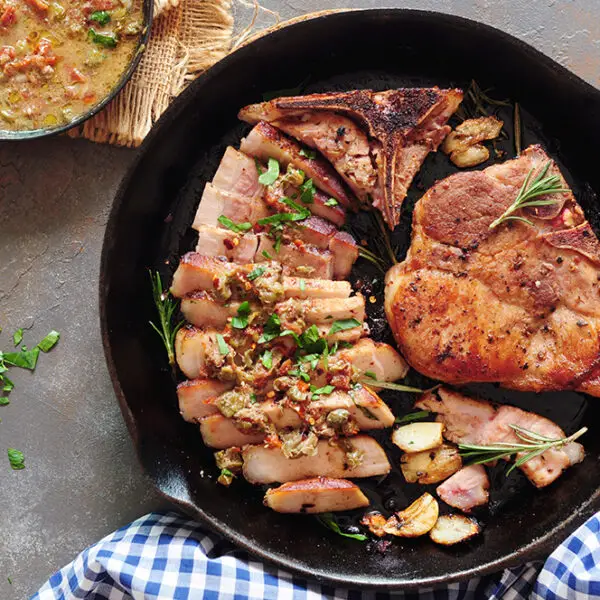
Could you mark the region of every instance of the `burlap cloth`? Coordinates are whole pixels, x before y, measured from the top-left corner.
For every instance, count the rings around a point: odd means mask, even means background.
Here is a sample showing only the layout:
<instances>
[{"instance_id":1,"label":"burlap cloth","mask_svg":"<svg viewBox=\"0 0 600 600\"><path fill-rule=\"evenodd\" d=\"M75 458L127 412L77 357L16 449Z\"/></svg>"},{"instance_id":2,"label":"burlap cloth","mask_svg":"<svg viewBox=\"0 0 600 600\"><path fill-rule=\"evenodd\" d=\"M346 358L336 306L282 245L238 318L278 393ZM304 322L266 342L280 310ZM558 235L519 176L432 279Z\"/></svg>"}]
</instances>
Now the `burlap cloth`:
<instances>
[{"instance_id":1,"label":"burlap cloth","mask_svg":"<svg viewBox=\"0 0 600 600\"><path fill-rule=\"evenodd\" d=\"M83 137L96 142L132 147L138 146L174 98L183 91L188 84L211 66L236 48L269 31L297 21L313 17L323 13L306 15L281 23L277 14L261 7L257 0L236 0L236 7L249 23L234 37L234 21L232 0L154 0L154 18L149 43L133 76L117 97L101 112L81 125L67 132L72 137ZM257 31L264 22L265 15L271 19L271 26L262 31ZM243 15L244 10L249 14Z\"/></svg>"}]
</instances>

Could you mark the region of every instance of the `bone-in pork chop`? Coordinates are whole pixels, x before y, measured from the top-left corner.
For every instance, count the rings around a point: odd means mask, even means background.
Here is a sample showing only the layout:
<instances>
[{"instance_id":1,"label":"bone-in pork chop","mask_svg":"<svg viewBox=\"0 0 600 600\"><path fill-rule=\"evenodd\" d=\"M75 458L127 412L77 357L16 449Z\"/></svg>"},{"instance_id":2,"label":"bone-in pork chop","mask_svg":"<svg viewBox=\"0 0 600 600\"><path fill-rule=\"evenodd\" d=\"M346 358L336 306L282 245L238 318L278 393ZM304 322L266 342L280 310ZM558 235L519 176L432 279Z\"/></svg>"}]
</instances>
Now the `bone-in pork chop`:
<instances>
[{"instance_id":1,"label":"bone-in pork chop","mask_svg":"<svg viewBox=\"0 0 600 600\"><path fill-rule=\"evenodd\" d=\"M446 123L462 101L462 91L454 89L444 90L436 88L406 88L381 92L367 90L278 98L266 102L245 107L238 113L241 119L253 124L262 121L268 122L323 154L331 163L362 203L372 202L374 207L380 209L391 230L399 222L401 206L411 183L428 153L436 150L450 130Z\"/></svg>"},{"instance_id":2,"label":"bone-in pork chop","mask_svg":"<svg viewBox=\"0 0 600 600\"><path fill-rule=\"evenodd\" d=\"M515 215L528 219L531 224L514 220L489 228L514 201L529 171L533 177L551 160L538 145L524 151L519 158L478 171L457 173L439 182L422 197L415 207L411 246L405 260L387 273L385 301L387 316L402 354L413 367L427 376L455 384L478 381L497 382L508 388L535 391L575 389L600 397L600 244L554 162L546 175L559 175L565 192L552 195L553 204L520 210Z\"/></svg>"}]
</instances>

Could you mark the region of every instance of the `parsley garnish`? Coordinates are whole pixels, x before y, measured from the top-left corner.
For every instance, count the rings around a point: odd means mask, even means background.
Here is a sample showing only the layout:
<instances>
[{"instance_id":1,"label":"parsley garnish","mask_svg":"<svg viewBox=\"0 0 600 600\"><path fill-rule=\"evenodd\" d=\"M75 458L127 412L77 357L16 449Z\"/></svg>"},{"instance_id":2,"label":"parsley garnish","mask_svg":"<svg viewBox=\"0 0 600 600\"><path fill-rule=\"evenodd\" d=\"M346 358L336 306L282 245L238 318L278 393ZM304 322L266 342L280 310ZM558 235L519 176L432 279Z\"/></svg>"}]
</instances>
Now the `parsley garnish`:
<instances>
[{"instance_id":1,"label":"parsley garnish","mask_svg":"<svg viewBox=\"0 0 600 600\"><path fill-rule=\"evenodd\" d=\"M335 390L335 386L331 385L327 385L320 388L316 388L316 387L312 385L310 386L310 390L312 393L312 399L314 400L317 396L322 395L329 395Z\"/></svg>"},{"instance_id":2,"label":"parsley garnish","mask_svg":"<svg viewBox=\"0 0 600 600\"><path fill-rule=\"evenodd\" d=\"M305 289L305 281L304 279L300 279L299 282L299 289L302 291L306 290Z\"/></svg>"},{"instance_id":3,"label":"parsley garnish","mask_svg":"<svg viewBox=\"0 0 600 600\"><path fill-rule=\"evenodd\" d=\"M364 375L372 379L377 379L377 378L376 374L372 371L366 371L365 370Z\"/></svg>"},{"instance_id":4,"label":"parsley garnish","mask_svg":"<svg viewBox=\"0 0 600 600\"><path fill-rule=\"evenodd\" d=\"M248 222L236 223L224 215L220 215L217 220L220 224L226 228L237 233L242 233L247 231L252 228L252 224Z\"/></svg>"},{"instance_id":5,"label":"parsley garnish","mask_svg":"<svg viewBox=\"0 0 600 600\"><path fill-rule=\"evenodd\" d=\"M60 334L57 331L53 330L48 334L47 334L43 340L37 346L45 353L49 352L56 344L60 338Z\"/></svg>"},{"instance_id":6,"label":"parsley garnish","mask_svg":"<svg viewBox=\"0 0 600 600\"><path fill-rule=\"evenodd\" d=\"M248 325L248 317L250 313L250 305L248 301L244 301L239 305L237 312L237 316L233 317L231 322L232 326L237 329L245 329Z\"/></svg>"},{"instance_id":7,"label":"parsley garnish","mask_svg":"<svg viewBox=\"0 0 600 600\"><path fill-rule=\"evenodd\" d=\"M23 336L23 330L22 328L18 328L13 335L13 342L15 346L17 346L22 342Z\"/></svg>"},{"instance_id":8,"label":"parsley garnish","mask_svg":"<svg viewBox=\"0 0 600 600\"><path fill-rule=\"evenodd\" d=\"M323 513L317 516L317 520L323 525L329 529L342 536L346 537L360 541L365 541L369 538L363 534L351 534L342 532L332 513Z\"/></svg>"},{"instance_id":9,"label":"parsley garnish","mask_svg":"<svg viewBox=\"0 0 600 600\"><path fill-rule=\"evenodd\" d=\"M336 206L340 203L334 198L329 198L329 199L325 201L324 205L330 207Z\"/></svg>"},{"instance_id":10,"label":"parsley garnish","mask_svg":"<svg viewBox=\"0 0 600 600\"><path fill-rule=\"evenodd\" d=\"M303 203L308 204L312 204L314 201L314 196L316 190L312 179L308 179L302 184L299 187L301 194L300 198Z\"/></svg>"},{"instance_id":11,"label":"parsley garnish","mask_svg":"<svg viewBox=\"0 0 600 600\"><path fill-rule=\"evenodd\" d=\"M258 342L260 344L268 342L274 339L279 336L281 330L280 329L281 322L279 317L276 313L272 313L264 327L262 335L259 337Z\"/></svg>"},{"instance_id":12,"label":"parsley garnish","mask_svg":"<svg viewBox=\"0 0 600 600\"><path fill-rule=\"evenodd\" d=\"M301 156L309 159L312 160L316 159L318 153L314 150L306 149L301 149L299 153L300 155Z\"/></svg>"},{"instance_id":13,"label":"parsley garnish","mask_svg":"<svg viewBox=\"0 0 600 600\"><path fill-rule=\"evenodd\" d=\"M419 411L408 414L401 417L397 417L394 422L398 424L408 423L430 417L431 413L428 411Z\"/></svg>"},{"instance_id":14,"label":"parsley garnish","mask_svg":"<svg viewBox=\"0 0 600 600\"><path fill-rule=\"evenodd\" d=\"M94 21L102 25L106 25L111 19L111 15L106 11L102 10L100 11L96 11L92 12L89 18L90 21Z\"/></svg>"},{"instance_id":15,"label":"parsley garnish","mask_svg":"<svg viewBox=\"0 0 600 600\"><path fill-rule=\"evenodd\" d=\"M273 257L271 255L268 251L264 250L262 252L262 256L269 260L272 260Z\"/></svg>"},{"instance_id":16,"label":"parsley garnish","mask_svg":"<svg viewBox=\"0 0 600 600\"><path fill-rule=\"evenodd\" d=\"M251 281L252 281L263 275L267 268L263 267L257 267L252 271L248 274L247 279Z\"/></svg>"},{"instance_id":17,"label":"parsley garnish","mask_svg":"<svg viewBox=\"0 0 600 600\"><path fill-rule=\"evenodd\" d=\"M218 347L220 354L224 356L228 355L230 350L229 347L225 341L223 335L218 333L216 336Z\"/></svg>"},{"instance_id":18,"label":"parsley garnish","mask_svg":"<svg viewBox=\"0 0 600 600\"><path fill-rule=\"evenodd\" d=\"M263 365L266 369L271 369L273 364L272 357L272 352L271 350L267 350L262 354L261 359L261 361Z\"/></svg>"},{"instance_id":19,"label":"parsley garnish","mask_svg":"<svg viewBox=\"0 0 600 600\"><path fill-rule=\"evenodd\" d=\"M361 322L353 318L349 318L351 319L336 320L333 324L328 334L331 335L341 331L343 331L357 327L361 325Z\"/></svg>"},{"instance_id":20,"label":"parsley garnish","mask_svg":"<svg viewBox=\"0 0 600 600\"><path fill-rule=\"evenodd\" d=\"M263 172L259 177L259 182L263 185L270 186L276 181L279 176L280 172L280 166L278 161L272 158L268 158L268 164L267 171Z\"/></svg>"},{"instance_id":21,"label":"parsley garnish","mask_svg":"<svg viewBox=\"0 0 600 600\"><path fill-rule=\"evenodd\" d=\"M88 32L88 38L93 42L100 45L113 48L117 46L117 38L116 34L112 32L104 33L99 33L94 30L94 28L90 28Z\"/></svg>"},{"instance_id":22,"label":"parsley garnish","mask_svg":"<svg viewBox=\"0 0 600 600\"><path fill-rule=\"evenodd\" d=\"M25 468L24 459L24 454L20 451L16 449L12 448L8 448L7 452L10 465L13 470L21 470Z\"/></svg>"}]
</instances>

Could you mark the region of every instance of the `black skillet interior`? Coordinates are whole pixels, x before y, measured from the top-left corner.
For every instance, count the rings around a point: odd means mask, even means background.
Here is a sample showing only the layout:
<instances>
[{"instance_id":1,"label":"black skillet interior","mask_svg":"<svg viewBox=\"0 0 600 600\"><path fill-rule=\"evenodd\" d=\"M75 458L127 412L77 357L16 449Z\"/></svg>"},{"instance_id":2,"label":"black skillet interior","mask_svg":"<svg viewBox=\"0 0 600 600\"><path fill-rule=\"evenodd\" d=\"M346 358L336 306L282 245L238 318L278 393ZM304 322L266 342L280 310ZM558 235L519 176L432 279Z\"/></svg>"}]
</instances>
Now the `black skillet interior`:
<instances>
[{"instance_id":1,"label":"black skillet interior","mask_svg":"<svg viewBox=\"0 0 600 600\"><path fill-rule=\"evenodd\" d=\"M238 481L228 490L218 485L211 453L203 445L196 427L183 422L178 413L173 384L159 340L147 324L154 316L147 268L159 268L168 281L180 254L192 248L195 241L189 227L205 182L210 179L227 144L238 144L247 127L235 118L240 106L260 100L263 92L292 87L307 79L304 92L407 86L467 86L472 77L497 98L508 98L521 104L525 144L540 142L559 161L596 231L600 221L595 192L600 190L600 173L595 164L595 143L600 137L600 93L527 46L487 26L454 17L421 11L377 10L345 13L316 18L264 37L231 55L190 87L158 123L121 188L107 228L101 271L101 315L107 360L121 406L145 469L168 498L245 548L291 569L341 585L396 589L430 585L484 573L544 555L598 507L597 473L600 439L593 432L598 413L597 402L575 393L523 394L486 386L472 386L483 397L510 403L548 415L570 432L583 421L593 430L584 439L588 453L585 463L569 471L550 489L535 492L516 473L509 478L495 471L491 511L480 514L485 533L469 544L447 550L424 539L397 541L382 555L375 544L364 544L332 534L309 516L282 516L261 506L262 491ZM411 189L402 221L393 238L401 258L409 244L411 208L426 187L455 170L441 152L428 158ZM403 507L422 492L421 486L404 484L396 469L382 484L369 480L363 484L375 507L390 510ZM377 282L372 289L379 299L370 317L375 336L382 340L389 333L380 318L381 294ZM513 157L512 108L500 108L509 135L497 145ZM385 396L397 414L408 410L413 397L388 391ZM354 277L370 283L374 274L369 264L359 260ZM380 436L396 466L400 457L385 434ZM353 526L352 514L340 518L341 526ZM372 239L380 234L368 226L365 235ZM411 383L424 383L413 373Z\"/></svg>"}]
</instances>

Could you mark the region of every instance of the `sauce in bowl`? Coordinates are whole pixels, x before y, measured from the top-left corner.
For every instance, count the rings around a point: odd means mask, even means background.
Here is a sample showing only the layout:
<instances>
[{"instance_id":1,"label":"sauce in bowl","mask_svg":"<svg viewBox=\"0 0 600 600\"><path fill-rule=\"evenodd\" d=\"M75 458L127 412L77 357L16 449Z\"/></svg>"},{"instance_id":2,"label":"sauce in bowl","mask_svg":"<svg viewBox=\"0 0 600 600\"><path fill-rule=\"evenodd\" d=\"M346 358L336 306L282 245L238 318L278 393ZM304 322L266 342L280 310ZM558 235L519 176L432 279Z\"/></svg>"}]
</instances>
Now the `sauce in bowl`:
<instances>
[{"instance_id":1,"label":"sauce in bowl","mask_svg":"<svg viewBox=\"0 0 600 600\"><path fill-rule=\"evenodd\" d=\"M138 49L144 26L143 0L0 0L0 130L29 130L66 125L90 110L108 95L120 79Z\"/></svg>"}]
</instances>

